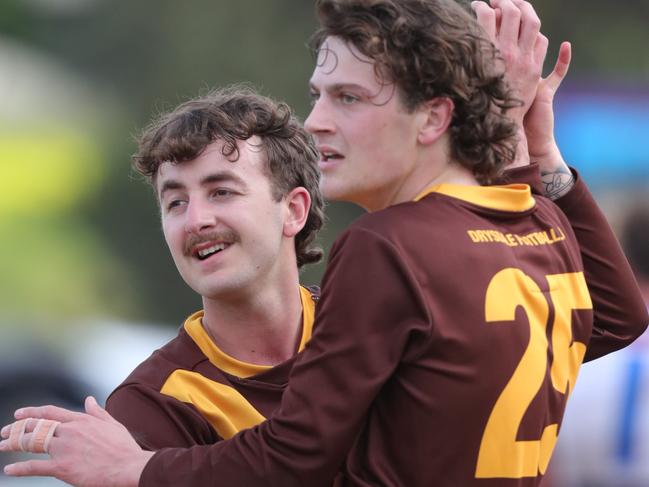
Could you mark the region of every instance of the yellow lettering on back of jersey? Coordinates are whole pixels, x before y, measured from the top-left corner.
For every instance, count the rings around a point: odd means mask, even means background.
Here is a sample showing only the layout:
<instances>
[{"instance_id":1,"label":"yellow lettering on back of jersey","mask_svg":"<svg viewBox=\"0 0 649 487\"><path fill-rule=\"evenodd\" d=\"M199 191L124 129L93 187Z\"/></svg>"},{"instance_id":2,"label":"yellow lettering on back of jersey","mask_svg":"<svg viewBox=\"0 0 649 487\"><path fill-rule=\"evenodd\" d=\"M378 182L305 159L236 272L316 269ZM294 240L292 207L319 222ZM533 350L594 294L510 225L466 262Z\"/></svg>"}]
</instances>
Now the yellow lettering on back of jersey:
<instances>
[{"instance_id":1,"label":"yellow lettering on back of jersey","mask_svg":"<svg viewBox=\"0 0 649 487\"><path fill-rule=\"evenodd\" d=\"M472 242L477 244L486 243L501 243L509 247L526 246L533 246L552 245L564 241L566 237L561 228L557 227L553 227L545 231L539 231L530 233L525 235L521 235L510 233L505 234L497 230L485 229L468 230L467 235Z\"/></svg>"}]
</instances>

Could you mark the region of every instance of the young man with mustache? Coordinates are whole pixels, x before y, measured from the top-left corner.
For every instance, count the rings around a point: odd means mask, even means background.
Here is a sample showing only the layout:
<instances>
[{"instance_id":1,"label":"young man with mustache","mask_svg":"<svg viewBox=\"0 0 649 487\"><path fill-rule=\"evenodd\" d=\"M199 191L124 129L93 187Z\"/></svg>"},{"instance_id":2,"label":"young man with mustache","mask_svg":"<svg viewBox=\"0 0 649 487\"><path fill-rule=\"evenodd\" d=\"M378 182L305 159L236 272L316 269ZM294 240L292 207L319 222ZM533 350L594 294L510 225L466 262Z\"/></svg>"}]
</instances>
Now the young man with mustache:
<instances>
[{"instance_id":1,"label":"young man with mustache","mask_svg":"<svg viewBox=\"0 0 649 487\"><path fill-rule=\"evenodd\" d=\"M140 445L152 451L165 447L210 444L233 435L264 420L277 408L295 356L311 337L316 292L300 286L298 277L299 267L319 260L323 252L310 246L324 219L316 152L308 136L287 107L245 89L232 88L216 91L185 103L154 121L140 137L138 151L133 157L135 169L152 183L159 203L164 236L175 264L186 283L202 297L203 309L187 318L177 337L144 362L108 397L107 410L128 428Z\"/></svg>"}]
</instances>

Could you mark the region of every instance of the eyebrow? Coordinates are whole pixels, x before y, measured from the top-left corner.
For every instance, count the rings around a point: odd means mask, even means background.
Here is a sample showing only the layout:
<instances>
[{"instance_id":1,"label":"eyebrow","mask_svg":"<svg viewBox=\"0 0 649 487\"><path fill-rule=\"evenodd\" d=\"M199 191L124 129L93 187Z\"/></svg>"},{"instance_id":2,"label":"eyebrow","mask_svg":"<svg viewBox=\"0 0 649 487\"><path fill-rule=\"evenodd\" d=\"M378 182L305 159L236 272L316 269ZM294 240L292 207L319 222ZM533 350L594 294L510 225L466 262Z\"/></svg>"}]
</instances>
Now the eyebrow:
<instances>
[{"instance_id":1,"label":"eyebrow","mask_svg":"<svg viewBox=\"0 0 649 487\"><path fill-rule=\"evenodd\" d=\"M353 83L333 83L335 84L325 85L324 90L330 93L334 93L350 89L355 90L362 92L364 96L374 96L375 94L371 93L368 89L360 85ZM312 81L309 81L309 90L319 90Z\"/></svg>"},{"instance_id":2,"label":"eyebrow","mask_svg":"<svg viewBox=\"0 0 649 487\"><path fill-rule=\"evenodd\" d=\"M233 172L228 170L224 170L216 173L212 173L205 176L200 180L200 186L209 186L215 183L226 182L231 182L236 184L245 189L248 187L244 180L239 176ZM160 200L166 191L184 189L186 185L176 180L170 179L163 182L159 192Z\"/></svg>"}]
</instances>

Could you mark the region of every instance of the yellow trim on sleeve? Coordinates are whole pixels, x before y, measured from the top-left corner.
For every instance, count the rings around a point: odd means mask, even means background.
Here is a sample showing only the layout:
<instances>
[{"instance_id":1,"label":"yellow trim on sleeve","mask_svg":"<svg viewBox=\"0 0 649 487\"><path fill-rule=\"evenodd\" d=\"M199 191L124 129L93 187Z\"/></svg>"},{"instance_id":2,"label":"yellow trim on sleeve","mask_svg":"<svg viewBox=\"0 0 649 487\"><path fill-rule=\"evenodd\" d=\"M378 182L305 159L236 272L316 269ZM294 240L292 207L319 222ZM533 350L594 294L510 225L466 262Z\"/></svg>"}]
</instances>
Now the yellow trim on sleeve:
<instances>
[{"instance_id":1,"label":"yellow trim on sleeve","mask_svg":"<svg viewBox=\"0 0 649 487\"><path fill-rule=\"evenodd\" d=\"M478 206L502 211L519 212L526 211L534 207L535 202L528 184L515 184L499 186L476 186L460 185L444 183L442 184L431 186L415 197L414 201L418 201L432 193L437 193L456 198Z\"/></svg>"},{"instance_id":2,"label":"yellow trim on sleeve","mask_svg":"<svg viewBox=\"0 0 649 487\"><path fill-rule=\"evenodd\" d=\"M297 351L300 352L305 348L307 342L311 339L313 327L315 311L315 302L311 293L307 288L300 286L300 293L303 311L302 324L302 337Z\"/></svg>"},{"instance_id":3,"label":"yellow trim on sleeve","mask_svg":"<svg viewBox=\"0 0 649 487\"><path fill-rule=\"evenodd\" d=\"M214 366L227 373L241 378L245 378L260 374L272 368L272 366L253 364L241 361L223 352L211 339L202 325L203 311L201 310L188 317L184 324L185 330L207 358ZM302 323L302 335L298 351L301 351L311 337L313 325L315 309L315 303L309 290L300 285L300 296L303 310Z\"/></svg>"},{"instance_id":4,"label":"yellow trim on sleeve","mask_svg":"<svg viewBox=\"0 0 649 487\"><path fill-rule=\"evenodd\" d=\"M192 404L212 426L222 439L229 439L243 429L251 428L267 419L260 413L237 391L231 387L208 379L196 372L184 370L176 370L169 377L161 389L161 393L175 398L183 402Z\"/></svg>"}]
</instances>

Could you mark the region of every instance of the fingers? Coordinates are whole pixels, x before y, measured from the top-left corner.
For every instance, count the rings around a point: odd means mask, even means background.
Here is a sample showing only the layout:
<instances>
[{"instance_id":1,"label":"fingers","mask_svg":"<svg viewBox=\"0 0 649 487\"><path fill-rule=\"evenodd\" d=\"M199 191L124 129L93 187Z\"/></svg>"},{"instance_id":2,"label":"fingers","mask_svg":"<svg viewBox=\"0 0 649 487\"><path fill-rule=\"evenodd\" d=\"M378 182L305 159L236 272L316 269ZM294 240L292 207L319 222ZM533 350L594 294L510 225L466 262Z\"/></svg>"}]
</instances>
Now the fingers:
<instances>
[{"instance_id":1,"label":"fingers","mask_svg":"<svg viewBox=\"0 0 649 487\"><path fill-rule=\"evenodd\" d=\"M504 55L507 50L511 49L518 44L519 34L521 23L521 10L510 0L491 0L492 7L501 9L502 15L499 33L499 46Z\"/></svg>"},{"instance_id":2,"label":"fingers","mask_svg":"<svg viewBox=\"0 0 649 487\"><path fill-rule=\"evenodd\" d=\"M21 420L17 421L11 425L10 432L8 440L9 446L13 451L24 451L23 442L27 426L28 420Z\"/></svg>"},{"instance_id":3,"label":"fingers","mask_svg":"<svg viewBox=\"0 0 649 487\"><path fill-rule=\"evenodd\" d=\"M61 422L67 422L82 418L84 414L71 411L64 408L49 405L47 406L22 408L16 411L14 415L17 420L29 418L44 419L49 419Z\"/></svg>"},{"instance_id":4,"label":"fingers","mask_svg":"<svg viewBox=\"0 0 649 487\"><path fill-rule=\"evenodd\" d=\"M27 444L27 451L34 453L48 453L49 449L49 445L60 423L56 421L40 419L37 423L29 441Z\"/></svg>"},{"instance_id":5,"label":"fingers","mask_svg":"<svg viewBox=\"0 0 649 487\"><path fill-rule=\"evenodd\" d=\"M475 1L471 4L476 16L477 20L487 35L488 39L495 44L497 29L497 24L496 11L483 1Z\"/></svg>"},{"instance_id":6,"label":"fingers","mask_svg":"<svg viewBox=\"0 0 649 487\"><path fill-rule=\"evenodd\" d=\"M498 41L499 48L503 51L516 49L523 52L532 53L536 48L541 25L540 19L531 3L523 0L491 0L491 7L482 1L476 1L472 3L478 21L493 42Z\"/></svg>"},{"instance_id":7,"label":"fingers","mask_svg":"<svg viewBox=\"0 0 649 487\"><path fill-rule=\"evenodd\" d=\"M45 420L33 418L27 418L20 420L16 421L2 428L2 436L9 438L14 437L20 430L24 433L30 433L34 431L37 426L40 422L48 421L50 420ZM5 431L9 431L9 435L5 435Z\"/></svg>"},{"instance_id":8,"label":"fingers","mask_svg":"<svg viewBox=\"0 0 649 487\"><path fill-rule=\"evenodd\" d=\"M540 33L538 33L536 41L534 47L534 61L535 65L542 67L547 54L548 47L549 45L549 41L547 37Z\"/></svg>"},{"instance_id":9,"label":"fingers","mask_svg":"<svg viewBox=\"0 0 649 487\"><path fill-rule=\"evenodd\" d=\"M37 420L23 419L15 422L9 425L4 426L1 431L1 437L6 440L0 443L0 451L24 451L23 442L26 435L34 429Z\"/></svg>"},{"instance_id":10,"label":"fingers","mask_svg":"<svg viewBox=\"0 0 649 487\"><path fill-rule=\"evenodd\" d=\"M5 474L11 476L55 476L56 464L53 460L30 460L29 461L19 462L5 466L4 471Z\"/></svg>"},{"instance_id":11,"label":"fingers","mask_svg":"<svg viewBox=\"0 0 649 487\"><path fill-rule=\"evenodd\" d=\"M534 49L541 26L541 21L533 7L530 3L522 0L513 0L514 5L520 9L520 32L518 40L520 49L525 52L530 52Z\"/></svg>"},{"instance_id":12,"label":"fingers","mask_svg":"<svg viewBox=\"0 0 649 487\"><path fill-rule=\"evenodd\" d=\"M571 60L571 44L568 42L563 42L560 47L558 58L553 71L543 80L554 93L558 89L568 72Z\"/></svg>"},{"instance_id":13,"label":"fingers","mask_svg":"<svg viewBox=\"0 0 649 487\"><path fill-rule=\"evenodd\" d=\"M103 408L99 405L94 397L88 396L85 401L85 409L86 413L98 419L112 422L117 423L117 421Z\"/></svg>"},{"instance_id":14,"label":"fingers","mask_svg":"<svg viewBox=\"0 0 649 487\"><path fill-rule=\"evenodd\" d=\"M15 423L10 423L12 424L6 425L0 430L0 437L4 439L5 439L9 438L11 429L12 427Z\"/></svg>"},{"instance_id":15,"label":"fingers","mask_svg":"<svg viewBox=\"0 0 649 487\"><path fill-rule=\"evenodd\" d=\"M57 428L60 423L56 421L41 419L36 420L31 418L17 421L3 429L3 438L7 438L0 443L0 451L24 451L34 453L48 453L49 445L53 437Z\"/></svg>"}]
</instances>

